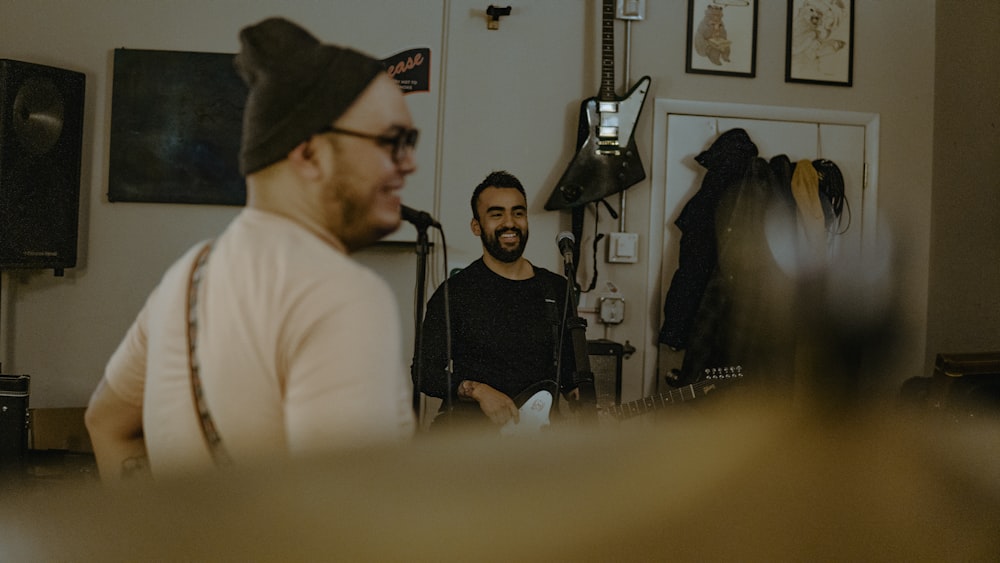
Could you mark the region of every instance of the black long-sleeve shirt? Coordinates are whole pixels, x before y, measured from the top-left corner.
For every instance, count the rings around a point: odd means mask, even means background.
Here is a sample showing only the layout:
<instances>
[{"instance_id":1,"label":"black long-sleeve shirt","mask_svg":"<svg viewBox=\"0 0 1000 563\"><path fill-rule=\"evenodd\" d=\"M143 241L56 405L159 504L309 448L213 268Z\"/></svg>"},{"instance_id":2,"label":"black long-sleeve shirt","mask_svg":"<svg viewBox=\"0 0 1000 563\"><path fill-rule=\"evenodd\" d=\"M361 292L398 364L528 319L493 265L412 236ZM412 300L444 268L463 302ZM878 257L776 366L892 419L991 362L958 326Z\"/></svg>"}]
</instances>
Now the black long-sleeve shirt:
<instances>
[{"instance_id":1,"label":"black long-sleeve shirt","mask_svg":"<svg viewBox=\"0 0 1000 563\"><path fill-rule=\"evenodd\" d=\"M422 329L421 382L413 382L427 395L444 399L450 395L457 404L457 387L462 380L482 382L513 398L536 382L556 379L556 345L564 309L567 279L544 268L534 267L534 277L524 280L511 280L492 272L481 258L448 279L454 369L449 390L446 373L447 359L443 284L435 292L428 303ZM561 349L562 357L559 384L564 393L576 387L573 378L575 367L570 335L566 332Z\"/></svg>"}]
</instances>

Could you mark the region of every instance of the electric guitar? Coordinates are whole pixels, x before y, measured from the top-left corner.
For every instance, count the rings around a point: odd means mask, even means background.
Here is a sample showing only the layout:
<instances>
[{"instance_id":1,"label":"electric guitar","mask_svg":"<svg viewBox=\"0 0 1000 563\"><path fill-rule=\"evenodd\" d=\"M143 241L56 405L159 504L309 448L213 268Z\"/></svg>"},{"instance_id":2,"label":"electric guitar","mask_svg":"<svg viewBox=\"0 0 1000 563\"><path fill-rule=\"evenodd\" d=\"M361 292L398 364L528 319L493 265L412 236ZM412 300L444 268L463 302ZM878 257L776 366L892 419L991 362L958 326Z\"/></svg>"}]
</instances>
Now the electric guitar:
<instances>
[{"instance_id":1,"label":"electric guitar","mask_svg":"<svg viewBox=\"0 0 1000 563\"><path fill-rule=\"evenodd\" d=\"M615 94L614 36L614 22L615 0L603 0L602 17L602 57L601 86L597 97L584 100L581 106L578 150L545 205L546 210L571 208L602 199L612 194L623 191L646 177L634 140L634 129L650 85L650 78L644 75L622 99Z\"/></svg>"},{"instance_id":2,"label":"electric guitar","mask_svg":"<svg viewBox=\"0 0 1000 563\"><path fill-rule=\"evenodd\" d=\"M622 404L612 404L599 407L601 411L606 412L619 421L624 420L678 403L703 397L716 390L721 386L741 379L743 375L741 366L705 369L705 378L694 383L660 394ZM519 414L519 423L511 419L500 429L501 436L536 434L551 423L549 417L557 388L556 383L550 380L545 380L531 386L514 398Z\"/></svg>"}]
</instances>

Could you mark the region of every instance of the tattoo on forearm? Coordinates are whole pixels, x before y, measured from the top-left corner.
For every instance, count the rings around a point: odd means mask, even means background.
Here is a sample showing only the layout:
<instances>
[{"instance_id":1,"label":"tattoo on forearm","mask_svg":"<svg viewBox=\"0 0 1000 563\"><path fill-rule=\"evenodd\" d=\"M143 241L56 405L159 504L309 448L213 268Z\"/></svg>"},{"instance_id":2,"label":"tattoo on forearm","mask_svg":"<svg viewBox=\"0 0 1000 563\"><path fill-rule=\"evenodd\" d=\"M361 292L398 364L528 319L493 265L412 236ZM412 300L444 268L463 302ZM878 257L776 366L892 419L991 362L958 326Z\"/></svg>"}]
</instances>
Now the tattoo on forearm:
<instances>
[{"instance_id":1,"label":"tattoo on forearm","mask_svg":"<svg viewBox=\"0 0 1000 563\"><path fill-rule=\"evenodd\" d=\"M148 459L146 455L128 457L122 461L122 477L126 479L143 474L148 473Z\"/></svg>"},{"instance_id":2,"label":"tattoo on forearm","mask_svg":"<svg viewBox=\"0 0 1000 563\"><path fill-rule=\"evenodd\" d=\"M464 380L459 384L457 395L461 398L472 398L472 394L475 388L475 382L468 380Z\"/></svg>"}]
</instances>

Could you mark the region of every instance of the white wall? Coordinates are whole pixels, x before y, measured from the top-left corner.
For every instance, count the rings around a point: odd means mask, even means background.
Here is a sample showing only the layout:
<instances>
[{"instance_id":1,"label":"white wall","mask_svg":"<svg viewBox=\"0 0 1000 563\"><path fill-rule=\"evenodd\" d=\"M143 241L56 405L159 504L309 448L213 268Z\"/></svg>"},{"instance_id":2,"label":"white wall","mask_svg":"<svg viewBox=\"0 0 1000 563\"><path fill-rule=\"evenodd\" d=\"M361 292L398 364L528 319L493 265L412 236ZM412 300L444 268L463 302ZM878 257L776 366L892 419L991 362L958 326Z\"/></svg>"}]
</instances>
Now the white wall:
<instances>
[{"instance_id":1,"label":"white wall","mask_svg":"<svg viewBox=\"0 0 1000 563\"><path fill-rule=\"evenodd\" d=\"M491 170L505 168L519 176L529 190L531 238L527 255L535 263L559 271L554 236L570 226L568 212L545 212L542 206L573 153L579 101L598 93L600 3L595 0L534 0L518 3L495 31L486 31L485 4L468 0L345 2L237 0L155 2L120 0L71 3L58 0L5 0L0 9L0 56L82 71L87 75L80 233L80 266L55 279L50 272L9 272L3 277L2 371L32 374L32 407L83 406L107 359L164 268L194 241L215 235L234 216L235 208L162 204L108 203L106 196L112 52L115 47L236 52L239 28L276 13L302 22L324 40L349 43L380 56L386 45L430 45L444 78L432 84L441 106L438 138L423 137L419 151L422 168L413 181L433 186L433 211L445 227L451 264L465 264L479 256L479 242L468 232L470 190ZM760 2L757 73L754 79L684 74L686 1L647 2L647 19L631 25L631 78L649 74L653 85L636 136L648 176L652 160L652 100L659 97L870 112L881 114L880 205L898 239L908 242L907 257L900 274L910 336L894 375L900 379L924 372L932 150L934 23L934 0L857 1L854 87L846 88L784 83L785 2ZM629 307L625 324L607 329L590 319L592 336L605 336L640 348L625 364L625 399L641 394L643 355L657 353L641 345L647 314L660 304L638 304ZM415 261L409 247L383 246L363 252L359 258L379 269L397 288L407 337L411 337ZM633 304L646 294L647 263L599 265L602 283L612 280ZM627 190L627 230L640 233L640 256L648 230L649 180ZM618 224L602 214L601 232L617 230ZM905 6L906 25L900 25L899 10ZM617 61L622 71L624 52L620 46ZM618 22L619 45L625 26Z\"/></svg>"},{"instance_id":2,"label":"white wall","mask_svg":"<svg viewBox=\"0 0 1000 563\"><path fill-rule=\"evenodd\" d=\"M969 57L969 53L1000 48L1000 36L992 32L1000 18L1000 3L993 0L972 0L962 3L940 3L936 13L937 22L935 112L934 197L928 323L928 357L941 353L1000 352L1000 243L1000 180L995 173L983 173L994 163L1000 162L1000 99L1000 59L993 57Z\"/></svg>"},{"instance_id":3,"label":"white wall","mask_svg":"<svg viewBox=\"0 0 1000 563\"><path fill-rule=\"evenodd\" d=\"M413 46L430 46L435 56L441 52L442 2L422 2L419 7L403 0L366 1L367 10L346 12L351 4L334 5L318 2L281 3L232 1L210 2L182 1L169 3L113 1L89 3L6 1L0 14L0 51L5 58L34 62L84 72L87 76L78 268L67 270L65 278L54 278L51 272L10 272L5 276L4 372L31 374L33 407L84 405L108 357L165 267L193 242L217 234L239 210L233 207L128 203L108 203L106 196L113 50L118 47L234 53L238 51L238 30L275 13L305 23L318 37L354 45L380 58ZM436 135L437 81L433 93L412 93L410 107L425 107L427 98L433 100L432 112L422 111L414 118L431 139ZM426 191L431 202L434 182L434 150L419 154L420 171L411 178L411 189ZM402 16L397 22L384 16L394 12ZM390 269L395 260L384 261Z\"/></svg>"}]
</instances>

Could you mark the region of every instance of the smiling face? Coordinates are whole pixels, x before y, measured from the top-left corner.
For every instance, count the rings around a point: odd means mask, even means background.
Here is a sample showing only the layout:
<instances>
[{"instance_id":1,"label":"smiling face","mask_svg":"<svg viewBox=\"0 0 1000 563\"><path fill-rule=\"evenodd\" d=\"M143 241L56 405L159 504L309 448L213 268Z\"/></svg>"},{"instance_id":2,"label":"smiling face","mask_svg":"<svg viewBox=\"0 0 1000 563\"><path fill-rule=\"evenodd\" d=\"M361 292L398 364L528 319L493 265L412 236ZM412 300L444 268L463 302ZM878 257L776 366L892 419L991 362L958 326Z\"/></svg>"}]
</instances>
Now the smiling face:
<instances>
[{"instance_id":1,"label":"smiling face","mask_svg":"<svg viewBox=\"0 0 1000 563\"><path fill-rule=\"evenodd\" d=\"M483 190L479 195L476 208L478 217L473 219L471 223L472 232L481 239L485 252L500 262L512 263L518 260L523 254L528 238L527 204L524 196L515 188L500 188L491 186Z\"/></svg>"},{"instance_id":2,"label":"smiling face","mask_svg":"<svg viewBox=\"0 0 1000 563\"><path fill-rule=\"evenodd\" d=\"M369 245L396 230L400 224L400 199L398 192L405 185L405 177L416 170L413 152L409 148L403 151L398 160L394 159L392 147L376 142L369 138L333 133L324 133L331 145L331 163L320 203L327 228L352 251ZM388 75L382 74L371 83L362 95L334 125L342 129L374 135L390 136L402 129L413 128L412 119L398 86Z\"/></svg>"}]
</instances>

